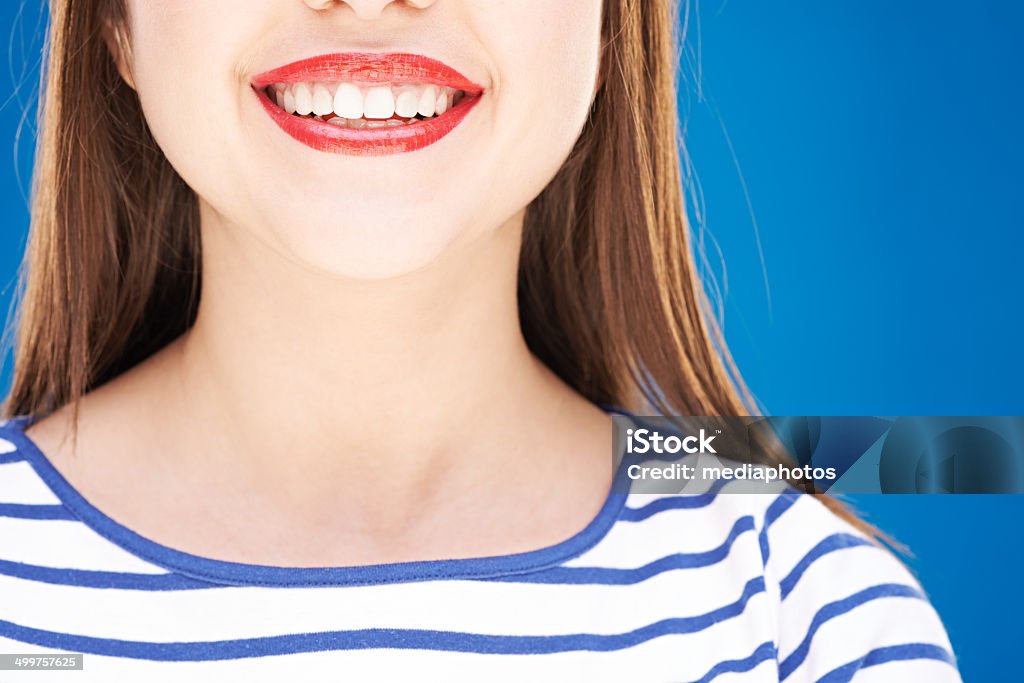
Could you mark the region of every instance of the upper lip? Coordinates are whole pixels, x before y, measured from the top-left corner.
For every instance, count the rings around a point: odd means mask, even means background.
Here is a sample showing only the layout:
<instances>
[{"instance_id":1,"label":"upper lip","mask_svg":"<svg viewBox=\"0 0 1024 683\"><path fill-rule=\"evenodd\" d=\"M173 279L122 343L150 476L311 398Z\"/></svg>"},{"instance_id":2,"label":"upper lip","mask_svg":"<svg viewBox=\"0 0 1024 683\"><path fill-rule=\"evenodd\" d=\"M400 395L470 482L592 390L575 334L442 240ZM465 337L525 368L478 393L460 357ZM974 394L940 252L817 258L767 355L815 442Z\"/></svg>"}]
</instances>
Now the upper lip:
<instances>
[{"instance_id":1,"label":"upper lip","mask_svg":"<svg viewBox=\"0 0 1024 683\"><path fill-rule=\"evenodd\" d=\"M480 95L485 88L471 80L455 69L435 59L421 55L408 53L382 53L349 52L319 55L290 63L259 74L252 79L252 85L257 88L263 88L273 84L322 81L342 81L366 84L432 84L464 91L469 95Z\"/></svg>"}]
</instances>

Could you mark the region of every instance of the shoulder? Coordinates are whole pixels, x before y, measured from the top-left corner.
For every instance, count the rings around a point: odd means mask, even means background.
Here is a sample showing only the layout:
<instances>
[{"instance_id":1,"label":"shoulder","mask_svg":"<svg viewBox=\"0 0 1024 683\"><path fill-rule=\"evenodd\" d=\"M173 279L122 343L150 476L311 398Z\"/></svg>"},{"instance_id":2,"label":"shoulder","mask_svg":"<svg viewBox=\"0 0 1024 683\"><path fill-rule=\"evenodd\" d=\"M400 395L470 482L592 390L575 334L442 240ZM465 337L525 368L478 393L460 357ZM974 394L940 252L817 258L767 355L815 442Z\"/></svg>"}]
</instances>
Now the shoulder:
<instances>
[{"instance_id":1,"label":"shoulder","mask_svg":"<svg viewBox=\"0 0 1024 683\"><path fill-rule=\"evenodd\" d=\"M766 580L777 596L779 678L796 681L857 680L857 672L871 670L872 680L896 680L959 681L952 649L941 621L918 581L896 555L827 507L818 497L793 492L782 494L766 507L760 537Z\"/></svg>"},{"instance_id":2,"label":"shoulder","mask_svg":"<svg viewBox=\"0 0 1024 683\"><path fill-rule=\"evenodd\" d=\"M33 445L24 434L24 419L15 419L0 423L0 518L26 517L32 514L41 515L48 513L52 516L57 514L57 510L47 507L60 507L60 501L37 471L36 455Z\"/></svg>"},{"instance_id":3,"label":"shoulder","mask_svg":"<svg viewBox=\"0 0 1024 683\"><path fill-rule=\"evenodd\" d=\"M60 554L59 547L67 537L75 517L54 490L59 476L24 433L24 421L19 419L0 424L0 540L0 577L8 577L13 570L16 575L27 565L35 565L42 556Z\"/></svg>"},{"instance_id":4,"label":"shoulder","mask_svg":"<svg viewBox=\"0 0 1024 683\"><path fill-rule=\"evenodd\" d=\"M47 586L107 587L106 579L116 573L154 573L160 569L122 549L90 524L82 515L90 508L36 445L25 433L23 419L0 423L0 595L9 590L22 592L45 591ZM0 620L8 613L2 610L10 605L0 605Z\"/></svg>"},{"instance_id":5,"label":"shoulder","mask_svg":"<svg viewBox=\"0 0 1024 683\"><path fill-rule=\"evenodd\" d=\"M647 527L646 532L633 531L628 549L617 548L618 555L635 552L637 540L665 550L667 544L685 560L676 565L703 568L702 573L690 575L700 583L702 595L735 591L735 581L745 581L752 598L744 613L752 620L757 614L769 621L781 680L796 683L815 681L866 681L925 680L941 683L960 681L952 650L942 623L918 581L897 556L829 508L818 498L785 487L774 493L739 493L730 485L719 490L687 495L630 495L621 516L631 526Z\"/></svg>"}]
</instances>

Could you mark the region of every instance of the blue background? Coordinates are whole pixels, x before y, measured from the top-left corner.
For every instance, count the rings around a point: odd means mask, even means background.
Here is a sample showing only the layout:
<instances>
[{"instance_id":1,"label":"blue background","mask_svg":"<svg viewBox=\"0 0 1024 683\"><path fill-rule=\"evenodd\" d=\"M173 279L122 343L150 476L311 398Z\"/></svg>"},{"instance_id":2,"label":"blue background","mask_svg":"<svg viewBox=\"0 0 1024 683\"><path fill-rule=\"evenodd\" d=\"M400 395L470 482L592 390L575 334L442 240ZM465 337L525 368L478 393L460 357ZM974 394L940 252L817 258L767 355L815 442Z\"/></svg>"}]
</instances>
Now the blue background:
<instances>
[{"instance_id":1,"label":"blue background","mask_svg":"<svg viewBox=\"0 0 1024 683\"><path fill-rule=\"evenodd\" d=\"M682 107L693 170L694 222L709 257L708 280L722 295L727 338L743 373L768 412L780 415L1021 415L1024 369L1020 307L1024 169L1024 112L1019 68L1024 62L1024 4L1010 0L868 2L801 0L775 3L709 0L691 3L684 57ZM960 496L859 496L850 500L870 520L909 546L915 555L910 561L947 623L966 680L998 680L1013 671L1024 601L1016 572L1024 561L1024 538L1017 525L1024 516L1024 496ZM27 0L19 22L17 2L0 2L0 36L11 36L7 73L0 76L11 93L0 110L0 208L0 308L8 306L24 244L32 150L32 111L22 126L38 80L40 5ZM9 363L0 376L6 387Z\"/></svg>"}]
</instances>

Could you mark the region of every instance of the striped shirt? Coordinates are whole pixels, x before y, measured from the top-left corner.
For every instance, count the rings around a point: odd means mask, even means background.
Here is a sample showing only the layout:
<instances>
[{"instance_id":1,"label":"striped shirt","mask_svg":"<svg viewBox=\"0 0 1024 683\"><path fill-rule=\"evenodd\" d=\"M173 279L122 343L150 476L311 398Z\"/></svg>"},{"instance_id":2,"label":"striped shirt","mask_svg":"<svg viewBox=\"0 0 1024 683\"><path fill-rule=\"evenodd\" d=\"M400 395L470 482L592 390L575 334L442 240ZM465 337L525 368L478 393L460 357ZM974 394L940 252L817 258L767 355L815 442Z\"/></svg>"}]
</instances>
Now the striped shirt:
<instances>
[{"instance_id":1,"label":"striped shirt","mask_svg":"<svg viewBox=\"0 0 1024 683\"><path fill-rule=\"evenodd\" d=\"M330 568L291 568L241 564L200 557L159 545L121 525L83 499L24 434L25 420L17 419L0 426L0 653L85 653L83 672L0 674L0 680L135 681L550 681L872 683L961 681L944 628L916 581L900 562L811 497L790 490L775 494L729 494L728 488L687 495L611 494L587 528L564 542L535 551L497 557Z\"/></svg>"}]
</instances>

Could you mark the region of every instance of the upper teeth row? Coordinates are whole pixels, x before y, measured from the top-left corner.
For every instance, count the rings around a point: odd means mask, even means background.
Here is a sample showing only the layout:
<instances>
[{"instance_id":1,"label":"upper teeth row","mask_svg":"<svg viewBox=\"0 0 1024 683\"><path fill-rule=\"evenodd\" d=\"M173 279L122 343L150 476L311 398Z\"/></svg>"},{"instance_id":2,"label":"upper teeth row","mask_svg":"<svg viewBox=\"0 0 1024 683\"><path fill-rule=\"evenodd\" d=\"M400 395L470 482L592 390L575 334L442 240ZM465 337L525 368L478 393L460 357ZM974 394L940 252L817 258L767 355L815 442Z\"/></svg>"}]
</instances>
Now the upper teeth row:
<instances>
[{"instance_id":1,"label":"upper teeth row","mask_svg":"<svg viewBox=\"0 0 1024 683\"><path fill-rule=\"evenodd\" d=\"M333 114L348 119L389 119L396 115L407 118L414 117L418 114L427 117L443 114L450 108L459 90L434 85L372 86L361 86L350 83L294 83L272 85L270 91L279 106L290 114L327 116Z\"/></svg>"}]
</instances>

